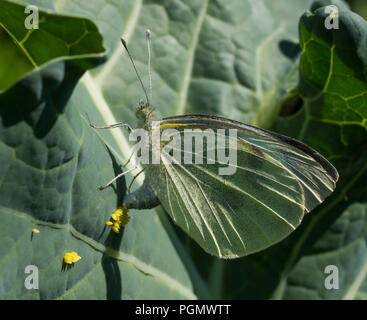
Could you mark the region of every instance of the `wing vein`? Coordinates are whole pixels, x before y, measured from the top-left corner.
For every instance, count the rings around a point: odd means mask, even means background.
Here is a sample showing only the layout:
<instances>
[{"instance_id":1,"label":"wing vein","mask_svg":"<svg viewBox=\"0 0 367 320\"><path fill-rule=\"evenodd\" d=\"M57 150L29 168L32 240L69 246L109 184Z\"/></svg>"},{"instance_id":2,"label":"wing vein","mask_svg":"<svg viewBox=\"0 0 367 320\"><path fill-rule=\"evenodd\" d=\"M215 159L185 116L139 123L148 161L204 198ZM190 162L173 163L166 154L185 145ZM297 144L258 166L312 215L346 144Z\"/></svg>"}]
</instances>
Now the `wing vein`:
<instances>
[{"instance_id":1,"label":"wing vein","mask_svg":"<svg viewBox=\"0 0 367 320\"><path fill-rule=\"evenodd\" d=\"M186 186L183 182L180 176L175 169L172 170L177 172L176 173L178 177L181 181L183 187L186 191L188 195L189 199L190 198L193 205L196 209L197 213L198 213L212 238L214 243L217 248L219 256L223 256L222 255L219 245L215 236L212 229L211 228L208 224L200 209L195 202ZM202 234L203 239L205 239L204 235ZM189 212L191 215L190 211Z\"/></svg>"},{"instance_id":2,"label":"wing vein","mask_svg":"<svg viewBox=\"0 0 367 320\"><path fill-rule=\"evenodd\" d=\"M296 228L292 224L270 207L252 195L234 185L230 181L226 180L227 185L232 188L232 189L244 194L258 203L269 211L279 219L282 221L294 230ZM218 176L213 174L199 166L197 166L198 169L202 171L211 176L217 180L221 181L223 183L225 183L225 182L221 180Z\"/></svg>"}]
</instances>

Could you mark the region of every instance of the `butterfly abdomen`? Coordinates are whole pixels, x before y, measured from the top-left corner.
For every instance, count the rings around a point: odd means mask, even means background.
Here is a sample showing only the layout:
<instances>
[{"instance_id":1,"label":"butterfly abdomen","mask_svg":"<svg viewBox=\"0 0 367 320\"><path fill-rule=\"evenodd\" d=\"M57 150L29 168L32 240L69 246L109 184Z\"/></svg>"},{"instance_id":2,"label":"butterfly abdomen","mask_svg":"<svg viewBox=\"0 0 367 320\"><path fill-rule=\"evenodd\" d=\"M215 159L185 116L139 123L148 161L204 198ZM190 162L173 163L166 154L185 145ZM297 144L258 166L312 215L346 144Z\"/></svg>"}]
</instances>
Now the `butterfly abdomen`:
<instances>
[{"instance_id":1,"label":"butterfly abdomen","mask_svg":"<svg viewBox=\"0 0 367 320\"><path fill-rule=\"evenodd\" d=\"M148 179L145 179L143 185L135 191L125 195L123 202L123 206L127 209L150 209L159 206L160 202L149 182Z\"/></svg>"}]
</instances>

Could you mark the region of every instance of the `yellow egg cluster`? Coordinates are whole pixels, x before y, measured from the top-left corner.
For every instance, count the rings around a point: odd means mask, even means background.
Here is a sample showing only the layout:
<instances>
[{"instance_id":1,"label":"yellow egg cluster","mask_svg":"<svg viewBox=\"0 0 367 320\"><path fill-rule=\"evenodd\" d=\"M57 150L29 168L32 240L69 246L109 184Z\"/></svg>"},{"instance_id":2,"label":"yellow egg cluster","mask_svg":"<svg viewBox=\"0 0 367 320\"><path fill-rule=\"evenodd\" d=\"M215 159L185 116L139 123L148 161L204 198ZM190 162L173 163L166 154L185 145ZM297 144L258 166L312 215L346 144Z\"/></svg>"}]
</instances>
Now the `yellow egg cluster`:
<instances>
[{"instance_id":1,"label":"yellow egg cluster","mask_svg":"<svg viewBox=\"0 0 367 320\"><path fill-rule=\"evenodd\" d=\"M33 233L40 233L40 231L38 229L34 228L32 230Z\"/></svg>"},{"instance_id":2,"label":"yellow egg cluster","mask_svg":"<svg viewBox=\"0 0 367 320\"><path fill-rule=\"evenodd\" d=\"M69 252L64 254L64 262L68 264L72 264L76 262L82 258L75 252Z\"/></svg>"},{"instance_id":3,"label":"yellow egg cluster","mask_svg":"<svg viewBox=\"0 0 367 320\"><path fill-rule=\"evenodd\" d=\"M127 213L128 211L129 210L121 206L119 206L111 215L112 222L107 220L106 225L111 226L112 224L112 229L115 233L119 233L121 226L125 226L129 221L130 220L130 216Z\"/></svg>"}]
</instances>

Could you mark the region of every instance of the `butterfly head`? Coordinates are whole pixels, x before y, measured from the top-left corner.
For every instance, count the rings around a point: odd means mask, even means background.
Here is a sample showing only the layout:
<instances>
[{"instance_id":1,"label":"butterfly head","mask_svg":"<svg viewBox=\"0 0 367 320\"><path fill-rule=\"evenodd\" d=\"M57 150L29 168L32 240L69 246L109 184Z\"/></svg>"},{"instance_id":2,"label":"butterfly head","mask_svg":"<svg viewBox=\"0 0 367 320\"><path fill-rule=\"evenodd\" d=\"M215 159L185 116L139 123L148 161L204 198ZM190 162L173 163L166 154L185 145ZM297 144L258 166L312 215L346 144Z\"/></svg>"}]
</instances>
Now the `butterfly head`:
<instances>
[{"instance_id":1,"label":"butterfly head","mask_svg":"<svg viewBox=\"0 0 367 320\"><path fill-rule=\"evenodd\" d=\"M139 127L143 127L145 124L149 123L153 120L155 119L155 113L153 108L149 103L141 102L140 101L139 105L136 110L136 116L139 121Z\"/></svg>"}]
</instances>

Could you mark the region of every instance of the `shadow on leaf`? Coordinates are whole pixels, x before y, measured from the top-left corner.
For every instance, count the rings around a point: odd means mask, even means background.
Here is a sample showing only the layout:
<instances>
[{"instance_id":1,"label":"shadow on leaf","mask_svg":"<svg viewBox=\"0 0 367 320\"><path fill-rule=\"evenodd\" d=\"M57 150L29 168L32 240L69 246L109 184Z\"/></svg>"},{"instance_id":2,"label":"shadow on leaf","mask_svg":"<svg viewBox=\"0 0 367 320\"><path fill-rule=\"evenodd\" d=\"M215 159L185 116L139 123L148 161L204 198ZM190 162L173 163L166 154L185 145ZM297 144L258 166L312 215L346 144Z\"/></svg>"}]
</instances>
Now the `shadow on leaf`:
<instances>
[{"instance_id":1,"label":"shadow on leaf","mask_svg":"<svg viewBox=\"0 0 367 320\"><path fill-rule=\"evenodd\" d=\"M105 253L102 258L102 266L105 276L106 282L107 300L116 300L121 299L122 295L122 290L120 269L116 260ZM115 233L109 228L105 227L103 232L109 229L109 234L105 242L105 245L115 250L119 250L124 235L125 227L121 227L121 228L119 233ZM120 177L122 178L117 179L115 183L110 186L115 192L117 197L116 204L116 208L121 205L125 194L127 189L125 176ZM107 145L105 145L106 148L111 160L115 176L123 172L122 167L116 160L116 158Z\"/></svg>"}]
</instances>

